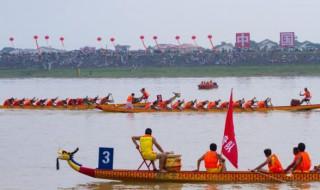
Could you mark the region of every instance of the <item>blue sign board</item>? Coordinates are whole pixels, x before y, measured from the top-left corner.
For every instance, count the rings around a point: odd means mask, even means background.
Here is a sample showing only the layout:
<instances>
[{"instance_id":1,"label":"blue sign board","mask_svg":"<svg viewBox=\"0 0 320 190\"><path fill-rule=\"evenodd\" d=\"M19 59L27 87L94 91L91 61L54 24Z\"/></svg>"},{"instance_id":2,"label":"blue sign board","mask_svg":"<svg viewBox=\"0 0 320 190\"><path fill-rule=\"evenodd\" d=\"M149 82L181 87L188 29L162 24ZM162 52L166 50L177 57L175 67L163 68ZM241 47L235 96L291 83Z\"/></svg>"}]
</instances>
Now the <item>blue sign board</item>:
<instances>
[{"instance_id":1,"label":"blue sign board","mask_svg":"<svg viewBox=\"0 0 320 190\"><path fill-rule=\"evenodd\" d=\"M99 161L98 168L101 169L107 169L112 170L113 168L113 155L114 149L112 148L100 147L99 150Z\"/></svg>"}]
</instances>

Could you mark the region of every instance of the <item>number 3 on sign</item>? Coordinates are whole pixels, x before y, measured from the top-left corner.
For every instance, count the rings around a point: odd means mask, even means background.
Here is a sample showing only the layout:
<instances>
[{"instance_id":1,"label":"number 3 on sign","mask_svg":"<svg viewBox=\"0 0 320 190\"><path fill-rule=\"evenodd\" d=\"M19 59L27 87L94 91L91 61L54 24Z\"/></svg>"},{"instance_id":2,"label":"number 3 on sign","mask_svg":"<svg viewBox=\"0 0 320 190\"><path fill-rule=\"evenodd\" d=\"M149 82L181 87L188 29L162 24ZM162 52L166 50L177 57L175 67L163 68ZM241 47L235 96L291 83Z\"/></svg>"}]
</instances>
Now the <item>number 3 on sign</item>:
<instances>
[{"instance_id":1,"label":"number 3 on sign","mask_svg":"<svg viewBox=\"0 0 320 190\"><path fill-rule=\"evenodd\" d=\"M112 171L113 167L113 157L114 149L112 148L100 147L99 150L99 161L98 168L101 169L111 169Z\"/></svg>"},{"instance_id":2,"label":"number 3 on sign","mask_svg":"<svg viewBox=\"0 0 320 190\"><path fill-rule=\"evenodd\" d=\"M108 151L103 151L103 153L102 153L104 157L105 158L101 161L105 164L108 164L110 161L110 157L109 159L110 155L110 152Z\"/></svg>"}]
</instances>

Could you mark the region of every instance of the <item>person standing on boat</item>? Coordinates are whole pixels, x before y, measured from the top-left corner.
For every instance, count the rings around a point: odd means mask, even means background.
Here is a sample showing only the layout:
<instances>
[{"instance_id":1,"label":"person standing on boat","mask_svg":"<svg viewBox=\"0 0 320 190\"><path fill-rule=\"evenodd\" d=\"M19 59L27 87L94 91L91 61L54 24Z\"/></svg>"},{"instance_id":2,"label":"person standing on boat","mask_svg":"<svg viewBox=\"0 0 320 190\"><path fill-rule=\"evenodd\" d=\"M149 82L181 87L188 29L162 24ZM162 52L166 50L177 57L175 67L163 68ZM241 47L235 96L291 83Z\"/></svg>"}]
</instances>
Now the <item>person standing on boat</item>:
<instances>
[{"instance_id":1,"label":"person standing on boat","mask_svg":"<svg viewBox=\"0 0 320 190\"><path fill-rule=\"evenodd\" d=\"M285 170L286 173L290 171L293 167L297 161L297 160L299 157L299 151L298 147L294 147L293 150L294 158L292 162Z\"/></svg>"},{"instance_id":2,"label":"person standing on boat","mask_svg":"<svg viewBox=\"0 0 320 190\"><path fill-rule=\"evenodd\" d=\"M154 170L156 170L156 168L154 162L157 159L159 159L159 168L160 172L165 172L165 164L167 157L167 152L166 154L160 145L157 141L152 135L152 129L148 128L145 131L145 135L141 136L132 136L132 140L136 147L140 152L144 160L150 160L153 166ZM155 147L162 153L157 153L153 151L153 145L155 145ZM140 147L138 143L136 142L139 141L140 145Z\"/></svg>"},{"instance_id":3,"label":"person standing on boat","mask_svg":"<svg viewBox=\"0 0 320 190\"><path fill-rule=\"evenodd\" d=\"M299 143L298 146L299 153L295 163L293 167L292 166L292 171L297 172L309 172L311 167L311 160L309 155L305 150L305 144L303 143Z\"/></svg>"},{"instance_id":4,"label":"person standing on boat","mask_svg":"<svg viewBox=\"0 0 320 190\"><path fill-rule=\"evenodd\" d=\"M267 172L263 170L261 169L266 165L268 165L269 172L272 173L282 173L283 171L282 165L280 161L276 155L271 153L273 152L269 148L264 150L264 153L267 158L265 161L254 169L251 171L258 171Z\"/></svg>"},{"instance_id":5,"label":"person standing on boat","mask_svg":"<svg viewBox=\"0 0 320 190\"><path fill-rule=\"evenodd\" d=\"M145 89L146 88L143 88L139 91L143 94L142 95L140 99L141 101L144 100L146 101L144 102L147 102L150 95Z\"/></svg>"},{"instance_id":6,"label":"person standing on boat","mask_svg":"<svg viewBox=\"0 0 320 190\"><path fill-rule=\"evenodd\" d=\"M211 143L213 144L210 144L210 150L208 151L198 159L197 164L197 169L194 171L199 171L201 162L204 161L207 172L211 172L215 173L222 172L226 171L225 163L225 159L219 154L216 152L217 148L217 146L215 143Z\"/></svg>"},{"instance_id":7,"label":"person standing on boat","mask_svg":"<svg viewBox=\"0 0 320 190\"><path fill-rule=\"evenodd\" d=\"M133 105L135 97L134 98L135 94L133 93L132 93L127 97L126 108L127 109L133 109Z\"/></svg>"},{"instance_id":8,"label":"person standing on boat","mask_svg":"<svg viewBox=\"0 0 320 190\"><path fill-rule=\"evenodd\" d=\"M300 101L300 105L301 104L305 102L308 104L309 103L311 99L311 95L310 91L306 88L304 88L304 93L301 93L300 91L300 96L304 96L304 98Z\"/></svg>"}]
</instances>

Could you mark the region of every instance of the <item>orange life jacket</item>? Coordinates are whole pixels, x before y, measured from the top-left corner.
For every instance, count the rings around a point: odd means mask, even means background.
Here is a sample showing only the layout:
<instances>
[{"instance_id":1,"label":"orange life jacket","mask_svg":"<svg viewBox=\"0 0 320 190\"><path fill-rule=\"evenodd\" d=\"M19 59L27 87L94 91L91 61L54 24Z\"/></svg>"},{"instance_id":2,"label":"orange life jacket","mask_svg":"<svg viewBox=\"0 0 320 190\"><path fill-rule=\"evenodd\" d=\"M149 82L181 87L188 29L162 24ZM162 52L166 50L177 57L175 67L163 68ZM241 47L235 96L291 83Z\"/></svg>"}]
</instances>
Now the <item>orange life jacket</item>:
<instances>
[{"instance_id":1,"label":"orange life jacket","mask_svg":"<svg viewBox=\"0 0 320 190\"><path fill-rule=\"evenodd\" d=\"M64 100L60 100L56 101L56 106L63 106L64 105L64 101L63 103Z\"/></svg>"},{"instance_id":2,"label":"orange life jacket","mask_svg":"<svg viewBox=\"0 0 320 190\"><path fill-rule=\"evenodd\" d=\"M312 98L311 97L311 93L309 91L305 91L304 93L304 97L308 99Z\"/></svg>"},{"instance_id":3,"label":"orange life jacket","mask_svg":"<svg viewBox=\"0 0 320 190\"><path fill-rule=\"evenodd\" d=\"M283 169L281 164L278 158L275 154L272 154L271 157L271 162L268 163L269 172L275 173L279 173L283 172Z\"/></svg>"},{"instance_id":4,"label":"orange life jacket","mask_svg":"<svg viewBox=\"0 0 320 190\"><path fill-rule=\"evenodd\" d=\"M176 101L178 102L176 102L172 105L172 109L178 109L178 108L180 104L180 102Z\"/></svg>"},{"instance_id":5,"label":"orange life jacket","mask_svg":"<svg viewBox=\"0 0 320 190\"><path fill-rule=\"evenodd\" d=\"M3 106L10 106L11 104L9 99L8 99L4 101Z\"/></svg>"},{"instance_id":6,"label":"orange life jacket","mask_svg":"<svg viewBox=\"0 0 320 190\"><path fill-rule=\"evenodd\" d=\"M205 102L200 102L196 104L196 108L199 109L203 109L205 104Z\"/></svg>"},{"instance_id":7,"label":"orange life jacket","mask_svg":"<svg viewBox=\"0 0 320 190\"><path fill-rule=\"evenodd\" d=\"M143 99L148 99L149 95L150 94L146 91L144 91L143 94Z\"/></svg>"},{"instance_id":8,"label":"orange life jacket","mask_svg":"<svg viewBox=\"0 0 320 190\"><path fill-rule=\"evenodd\" d=\"M208 169L218 168L219 164L218 153L217 155L216 151L209 151L205 154L204 158L205 168Z\"/></svg>"},{"instance_id":9,"label":"orange life jacket","mask_svg":"<svg viewBox=\"0 0 320 190\"><path fill-rule=\"evenodd\" d=\"M76 101L76 105L82 105L84 103L84 99L82 98L77 98Z\"/></svg>"},{"instance_id":10,"label":"orange life jacket","mask_svg":"<svg viewBox=\"0 0 320 190\"><path fill-rule=\"evenodd\" d=\"M129 103L133 103L133 96L131 95L130 94L127 98L127 102Z\"/></svg>"},{"instance_id":11,"label":"orange life jacket","mask_svg":"<svg viewBox=\"0 0 320 190\"><path fill-rule=\"evenodd\" d=\"M48 99L45 103L45 106L52 106L53 104L53 103L52 99Z\"/></svg>"},{"instance_id":12,"label":"orange life jacket","mask_svg":"<svg viewBox=\"0 0 320 190\"><path fill-rule=\"evenodd\" d=\"M230 102L225 101L227 102L222 102L220 106L220 108L227 108L229 103Z\"/></svg>"},{"instance_id":13,"label":"orange life jacket","mask_svg":"<svg viewBox=\"0 0 320 190\"><path fill-rule=\"evenodd\" d=\"M26 99L23 103L24 106L31 106L32 104L31 100L30 99Z\"/></svg>"},{"instance_id":14,"label":"orange life jacket","mask_svg":"<svg viewBox=\"0 0 320 190\"><path fill-rule=\"evenodd\" d=\"M258 101L257 103L257 107L260 108L265 108L266 107L265 102L266 101Z\"/></svg>"},{"instance_id":15,"label":"orange life jacket","mask_svg":"<svg viewBox=\"0 0 320 190\"><path fill-rule=\"evenodd\" d=\"M20 105L20 101L21 100L17 99L13 101L12 105L15 106L19 106Z\"/></svg>"},{"instance_id":16,"label":"orange life jacket","mask_svg":"<svg viewBox=\"0 0 320 190\"><path fill-rule=\"evenodd\" d=\"M233 107L240 107L240 105L239 101L235 101L237 102L233 102Z\"/></svg>"},{"instance_id":17,"label":"orange life jacket","mask_svg":"<svg viewBox=\"0 0 320 190\"><path fill-rule=\"evenodd\" d=\"M187 102L184 106L184 109L191 109L193 105L193 102L189 101L191 102Z\"/></svg>"},{"instance_id":18,"label":"orange life jacket","mask_svg":"<svg viewBox=\"0 0 320 190\"><path fill-rule=\"evenodd\" d=\"M209 109L215 108L217 104L216 103L214 100L213 102L209 102L207 106L208 110Z\"/></svg>"},{"instance_id":19,"label":"orange life jacket","mask_svg":"<svg viewBox=\"0 0 320 190\"><path fill-rule=\"evenodd\" d=\"M247 100L243 106L245 108L251 108L253 103L253 101L252 100L248 100L248 102Z\"/></svg>"},{"instance_id":20,"label":"orange life jacket","mask_svg":"<svg viewBox=\"0 0 320 190\"><path fill-rule=\"evenodd\" d=\"M297 165L296 171L305 172L306 172L310 171L311 165L311 160L309 154L306 152L299 152L299 156L303 157L302 158L302 160L298 166Z\"/></svg>"}]
</instances>

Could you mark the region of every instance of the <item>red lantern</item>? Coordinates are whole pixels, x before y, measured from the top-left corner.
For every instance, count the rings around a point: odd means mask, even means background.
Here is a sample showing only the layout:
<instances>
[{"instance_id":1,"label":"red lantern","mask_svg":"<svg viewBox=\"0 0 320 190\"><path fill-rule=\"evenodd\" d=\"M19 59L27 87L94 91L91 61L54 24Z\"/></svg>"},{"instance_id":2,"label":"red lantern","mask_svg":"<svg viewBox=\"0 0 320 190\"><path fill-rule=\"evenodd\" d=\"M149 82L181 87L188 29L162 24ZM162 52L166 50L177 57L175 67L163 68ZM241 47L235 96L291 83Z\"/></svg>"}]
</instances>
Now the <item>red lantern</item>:
<instances>
[{"instance_id":1,"label":"red lantern","mask_svg":"<svg viewBox=\"0 0 320 190\"><path fill-rule=\"evenodd\" d=\"M114 42L115 40L114 36L113 38L112 36L110 39L111 42Z\"/></svg>"},{"instance_id":2,"label":"red lantern","mask_svg":"<svg viewBox=\"0 0 320 190\"><path fill-rule=\"evenodd\" d=\"M196 38L197 37L193 35L192 38L192 40L195 40Z\"/></svg>"},{"instance_id":3,"label":"red lantern","mask_svg":"<svg viewBox=\"0 0 320 190\"><path fill-rule=\"evenodd\" d=\"M175 39L178 40L180 39L180 36L176 36Z\"/></svg>"},{"instance_id":4,"label":"red lantern","mask_svg":"<svg viewBox=\"0 0 320 190\"><path fill-rule=\"evenodd\" d=\"M33 38L36 40L38 39L38 36L36 35L35 34Z\"/></svg>"},{"instance_id":5,"label":"red lantern","mask_svg":"<svg viewBox=\"0 0 320 190\"><path fill-rule=\"evenodd\" d=\"M8 39L12 42L15 40L13 39L15 38L11 37Z\"/></svg>"},{"instance_id":6,"label":"red lantern","mask_svg":"<svg viewBox=\"0 0 320 190\"><path fill-rule=\"evenodd\" d=\"M208 39L212 39L212 35L209 34L208 37Z\"/></svg>"},{"instance_id":7,"label":"red lantern","mask_svg":"<svg viewBox=\"0 0 320 190\"><path fill-rule=\"evenodd\" d=\"M64 37L62 37L64 36L60 37L60 41L64 41Z\"/></svg>"},{"instance_id":8,"label":"red lantern","mask_svg":"<svg viewBox=\"0 0 320 190\"><path fill-rule=\"evenodd\" d=\"M45 40L49 40L50 37L47 35L45 36Z\"/></svg>"},{"instance_id":9,"label":"red lantern","mask_svg":"<svg viewBox=\"0 0 320 190\"><path fill-rule=\"evenodd\" d=\"M144 38L143 34L142 36L141 34L140 39L143 40Z\"/></svg>"},{"instance_id":10,"label":"red lantern","mask_svg":"<svg viewBox=\"0 0 320 190\"><path fill-rule=\"evenodd\" d=\"M153 39L156 40L157 40L157 36L153 36Z\"/></svg>"},{"instance_id":11,"label":"red lantern","mask_svg":"<svg viewBox=\"0 0 320 190\"><path fill-rule=\"evenodd\" d=\"M101 37L97 37L97 41L101 42L100 41L103 39Z\"/></svg>"}]
</instances>

